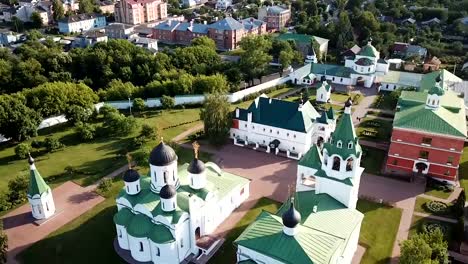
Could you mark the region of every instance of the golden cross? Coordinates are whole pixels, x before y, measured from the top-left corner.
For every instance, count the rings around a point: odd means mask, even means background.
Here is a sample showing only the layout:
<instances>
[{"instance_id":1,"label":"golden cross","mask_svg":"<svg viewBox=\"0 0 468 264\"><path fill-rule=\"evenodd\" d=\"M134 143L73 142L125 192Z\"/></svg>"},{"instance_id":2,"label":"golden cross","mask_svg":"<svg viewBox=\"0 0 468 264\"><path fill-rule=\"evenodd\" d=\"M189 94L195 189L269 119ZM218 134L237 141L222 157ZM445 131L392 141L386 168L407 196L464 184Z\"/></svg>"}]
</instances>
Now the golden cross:
<instances>
[{"instance_id":1,"label":"golden cross","mask_svg":"<svg viewBox=\"0 0 468 264\"><path fill-rule=\"evenodd\" d=\"M160 139L161 143L164 143L163 138L161 135Z\"/></svg>"},{"instance_id":2,"label":"golden cross","mask_svg":"<svg viewBox=\"0 0 468 264\"><path fill-rule=\"evenodd\" d=\"M131 162L132 158L130 154L131 153L127 153L126 155L128 163L128 168L131 169Z\"/></svg>"},{"instance_id":3,"label":"golden cross","mask_svg":"<svg viewBox=\"0 0 468 264\"><path fill-rule=\"evenodd\" d=\"M198 153L200 146L197 141L194 141L192 144L194 150L195 158L196 159L198 159Z\"/></svg>"}]
</instances>

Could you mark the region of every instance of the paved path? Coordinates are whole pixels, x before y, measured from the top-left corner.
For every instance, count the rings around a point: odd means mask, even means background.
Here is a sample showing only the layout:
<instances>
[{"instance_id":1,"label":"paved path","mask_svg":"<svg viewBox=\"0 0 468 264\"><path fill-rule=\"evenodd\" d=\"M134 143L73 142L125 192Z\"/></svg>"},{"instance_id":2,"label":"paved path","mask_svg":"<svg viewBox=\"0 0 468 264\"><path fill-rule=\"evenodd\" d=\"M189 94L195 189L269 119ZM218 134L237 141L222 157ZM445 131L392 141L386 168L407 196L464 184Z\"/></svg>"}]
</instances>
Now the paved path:
<instances>
[{"instance_id":1,"label":"paved path","mask_svg":"<svg viewBox=\"0 0 468 264\"><path fill-rule=\"evenodd\" d=\"M203 123L201 124L197 124L196 126L192 127L185 131L180 134L179 134L171 140L177 143L181 142L184 139L190 135L204 129L204 127Z\"/></svg>"},{"instance_id":2,"label":"paved path","mask_svg":"<svg viewBox=\"0 0 468 264\"><path fill-rule=\"evenodd\" d=\"M26 204L16 209L3 217L3 222L4 230L8 237L9 241L8 257L7 264L19 263L15 259L18 254L34 243L44 238L51 233L76 218L104 200L104 198L95 193L93 188L88 187L84 188L75 183L69 181L52 190L57 214L39 226L35 224L31 212L30 204Z\"/></svg>"}]
</instances>

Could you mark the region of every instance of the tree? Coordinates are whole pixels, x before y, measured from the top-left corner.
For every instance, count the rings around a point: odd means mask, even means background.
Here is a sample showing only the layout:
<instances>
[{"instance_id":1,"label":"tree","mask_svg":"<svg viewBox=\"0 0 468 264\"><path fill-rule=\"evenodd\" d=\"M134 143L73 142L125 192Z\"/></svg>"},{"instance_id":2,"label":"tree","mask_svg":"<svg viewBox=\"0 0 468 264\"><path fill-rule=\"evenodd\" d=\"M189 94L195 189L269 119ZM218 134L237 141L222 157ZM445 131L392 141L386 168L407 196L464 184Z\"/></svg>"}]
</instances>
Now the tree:
<instances>
[{"instance_id":1,"label":"tree","mask_svg":"<svg viewBox=\"0 0 468 264\"><path fill-rule=\"evenodd\" d=\"M201 46L206 47L211 49L216 50L216 45L214 41L214 40L205 36L201 36L203 37L198 37L192 40L191 45L194 46Z\"/></svg>"},{"instance_id":2,"label":"tree","mask_svg":"<svg viewBox=\"0 0 468 264\"><path fill-rule=\"evenodd\" d=\"M211 143L216 145L223 144L228 135L229 130L231 126L231 120L230 105L228 101L226 96L218 93L207 95L205 101L204 105L200 112L200 117L204 124L204 132L210 142Z\"/></svg>"},{"instance_id":3,"label":"tree","mask_svg":"<svg viewBox=\"0 0 468 264\"><path fill-rule=\"evenodd\" d=\"M96 129L93 125L84 123L78 123L76 127L76 131L81 140L88 141L94 139L96 133Z\"/></svg>"},{"instance_id":4,"label":"tree","mask_svg":"<svg viewBox=\"0 0 468 264\"><path fill-rule=\"evenodd\" d=\"M7 235L3 232L3 225L0 232L0 263L2 264L7 263L7 259L8 243L8 239Z\"/></svg>"},{"instance_id":5,"label":"tree","mask_svg":"<svg viewBox=\"0 0 468 264\"><path fill-rule=\"evenodd\" d=\"M292 50L288 51L284 50L282 52L281 50L279 57L279 61L281 65L280 70L280 76L282 76L284 69L285 69L290 66L294 58L294 51Z\"/></svg>"},{"instance_id":6,"label":"tree","mask_svg":"<svg viewBox=\"0 0 468 264\"><path fill-rule=\"evenodd\" d=\"M37 136L37 128L42 120L39 114L26 106L24 96L17 94L13 95L4 95L0 96L0 130L3 136L7 138L11 138L18 141L22 141L28 139L32 136Z\"/></svg>"},{"instance_id":7,"label":"tree","mask_svg":"<svg viewBox=\"0 0 468 264\"><path fill-rule=\"evenodd\" d=\"M208 76L201 75L203 76L197 76L193 83L193 87L195 94L212 93L216 93L214 92L222 93L226 93L228 90L228 86L227 81L225 76L221 74L217 74Z\"/></svg>"},{"instance_id":8,"label":"tree","mask_svg":"<svg viewBox=\"0 0 468 264\"><path fill-rule=\"evenodd\" d=\"M27 191L29 183L29 178L25 175L19 175L8 182L8 200L13 204L20 204L27 200Z\"/></svg>"},{"instance_id":9,"label":"tree","mask_svg":"<svg viewBox=\"0 0 468 264\"><path fill-rule=\"evenodd\" d=\"M60 149L64 147L64 146L57 138L53 137L47 137L44 141L44 147L46 148L47 152L53 152Z\"/></svg>"},{"instance_id":10,"label":"tree","mask_svg":"<svg viewBox=\"0 0 468 264\"><path fill-rule=\"evenodd\" d=\"M447 243L444 239L444 236L442 232L439 228L437 228L431 232L421 233L412 236L409 240L404 241L401 248L401 252L400 263L403 264L448 264L448 254Z\"/></svg>"},{"instance_id":11,"label":"tree","mask_svg":"<svg viewBox=\"0 0 468 264\"><path fill-rule=\"evenodd\" d=\"M133 101L133 103L132 108L135 110L133 111L139 112L144 111L146 107L145 101L141 98L135 98Z\"/></svg>"},{"instance_id":12,"label":"tree","mask_svg":"<svg viewBox=\"0 0 468 264\"><path fill-rule=\"evenodd\" d=\"M141 136L147 139L151 139L153 140L157 138L159 133L158 132L156 129L147 124L143 124L141 129L140 136Z\"/></svg>"},{"instance_id":13,"label":"tree","mask_svg":"<svg viewBox=\"0 0 468 264\"><path fill-rule=\"evenodd\" d=\"M41 28L43 25L43 21L41 15L37 12L33 12L31 15L30 20L31 18L32 26L35 28Z\"/></svg>"},{"instance_id":14,"label":"tree","mask_svg":"<svg viewBox=\"0 0 468 264\"><path fill-rule=\"evenodd\" d=\"M161 107L164 109L170 109L174 108L175 104L175 99L169 96L163 95L161 99Z\"/></svg>"},{"instance_id":15,"label":"tree","mask_svg":"<svg viewBox=\"0 0 468 264\"><path fill-rule=\"evenodd\" d=\"M94 9L95 4L93 0L80 0L79 3L79 12L82 13L91 13L95 10Z\"/></svg>"},{"instance_id":16,"label":"tree","mask_svg":"<svg viewBox=\"0 0 468 264\"><path fill-rule=\"evenodd\" d=\"M11 20L12 20L12 24L14 25L14 28L16 32L22 32L24 29L24 24L18 17L14 16L13 16Z\"/></svg>"},{"instance_id":17,"label":"tree","mask_svg":"<svg viewBox=\"0 0 468 264\"><path fill-rule=\"evenodd\" d=\"M25 159L28 155L31 149L31 146L29 144L25 143L19 143L15 148L15 152L16 156L20 159Z\"/></svg>"},{"instance_id":18,"label":"tree","mask_svg":"<svg viewBox=\"0 0 468 264\"><path fill-rule=\"evenodd\" d=\"M127 117L122 114L118 113L110 113L110 114L106 116L106 120L104 122L107 127L109 134L115 136L126 136L133 132L137 127L137 123L135 118L132 116Z\"/></svg>"},{"instance_id":19,"label":"tree","mask_svg":"<svg viewBox=\"0 0 468 264\"><path fill-rule=\"evenodd\" d=\"M52 1L53 19L56 21L63 18L64 16L64 10L63 5L61 0L54 0Z\"/></svg>"},{"instance_id":20,"label":"tree","mask_svg":"<svg viewBox=\"0 0 468 264\"><path fill-rule=\"evenodd\" d=\"M270 40L264 36L249 36L242 39L240 43L240 47L244 50L240 57L240 68L243 72L248 80L253 82L254 78L260 76L265 73L266 68L271 61L273 57L267 53L271 48L272 44L271 40Z\"/></svg>"},{"instance_id":21,"label":"tree","mask_svg":"<svg viewBox=\"0 0 468 264\"><path fill-rule=\"evenodd\" d=\"M130 82L123 82L119 79L117 80L113 80L110 82L105 90L99 90L98 95L99 93L99 97L103 100L128 100L136 91L136 87Z\"/></svg>"}]
</instances>

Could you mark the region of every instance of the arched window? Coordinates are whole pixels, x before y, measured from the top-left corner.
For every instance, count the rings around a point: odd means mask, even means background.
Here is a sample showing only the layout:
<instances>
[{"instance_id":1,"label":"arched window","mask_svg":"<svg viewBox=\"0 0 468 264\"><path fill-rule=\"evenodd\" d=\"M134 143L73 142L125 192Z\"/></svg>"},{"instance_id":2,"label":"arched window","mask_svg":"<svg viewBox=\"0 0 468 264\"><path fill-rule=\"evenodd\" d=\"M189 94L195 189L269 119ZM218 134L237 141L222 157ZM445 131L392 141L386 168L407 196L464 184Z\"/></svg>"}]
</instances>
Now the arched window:
<instances>
[{"instance_id":1,"label":"arched window","mask_svg":"<svg viewBox=\"0 0 468 264\"><path fill-rule=\"evenodd\" d=\"M48 203L46 202L45 206L46 204L46 210L49 211Z\"/></svg>"},{"instance_id":2,"label":"arched window","mask_svg":"<svg viewBox=\"0 0 468 264\"><path fill-rule=\"evenodd\" d=\"M129 186L128 185L126 186L127 192L129 192Z\"/></svg>"},{"instance_id":3,"label":"arched window","mask_svg":"<svg viewBox=\"0 0 468 264\"><path fill-rule=\"evenodd\" d=\"M136 188L137 193L139 190L139 185L137 183Z\"/></svg>"},{"instance_id":4,"label":"arched window","mask_svg":"<svg viewBox=\"0 0 468 264\"><path fill-rule=\"evenodd\" d=\"M342 148L342 142L340 141L337 142L337 147L340 148Z\"/></svg>"},{"instance_id":5,"label":"arched window","mask_svg":"<svg viewBox=\"0 0 468 264\"><path fill-rule=\"evenodd\" d=\"M157 247L156 246L155 251L156 256L160 256L160 249Z\"/></svg>"},{"instance_id":6,"label":"arched window","mask_svg":"<svg viewBox=\"0 0 468 264\"><path fill-rule=\"evenodd\" d=\"M433 98L432 102L432 105L435 105L435 100Z\"/></svg>"},{"instance_id":7,"label":"arched window","mask_svg":"<svg viewBox=\"0 0 468 264\"><path fill-rule=\"evenodd\" d=\"M353 143L351 142L349 142L348 145L348 149L351 149L353 147Z\"/></svg>"},{"instance_id":8,"label":"arched window","mask_svg":"<svg viewBox=\"0 0 468 264\"><path fill-rule=\"evenodd\" d=\"M346 166L346 171L352 171L353 169L353 164L354 160L353 158L349 158L347 161Z\"/></svg>"},{"instance_id":9,"label":"arched window","mask_svg":"<svg viewBox=\"0 0 468 264\"><path fill-rule=\"evenodd\" d=\"M143 243L142 242L138 243L140 244L140 251L141 253L144 249L143 248Z\"/></svg>"},{"instance_id":10,"label":"arched window","mask_svg":"<svg viewBox=\"0 0 468 264\"><path fill-rule=\"evenodd\" d=\"M154 179L155 183L157 183L157 179L156 172L154 172Z\"/></svg>"},{"instance_id":11,"label":"arched window","mask_svg":"<svg viewBox=\"0 0 468 264\"><path fill-rule=\"evenodd\" d=\"M167 172L164 172L163 175L164 179L164 183L167 184Z\"/></svg>"},{"instance_id":12,"label":"arched window","mask_svg":"<svg viewBox=\"0 0 468 264\"><path fill-rule=\"evenodd\" d=\"M340 162L341 162L339 157L334 157L333 160L333 164L332 169L338 171L340 170Z\"/></svg>"},{"instance_id":13,"label":"arched window","mask_svg":"<svg viewBox=\"0 0 468 264\"><path fill-rule=\"evenodd\" d=\"M191 178L191 183L192 187L194 185L194 181L192 176Z\"/></svg>"},{"instance_id":14,"label":"arched window","mask_svg":"<svg viewBox=\"0 0 468 264\"><path fill-rule=\"evenodd\" d=\"M119 233L119 237L121 238L122 237L122 233L120 228L118 229Z\"/></svg>"}]
</instances>

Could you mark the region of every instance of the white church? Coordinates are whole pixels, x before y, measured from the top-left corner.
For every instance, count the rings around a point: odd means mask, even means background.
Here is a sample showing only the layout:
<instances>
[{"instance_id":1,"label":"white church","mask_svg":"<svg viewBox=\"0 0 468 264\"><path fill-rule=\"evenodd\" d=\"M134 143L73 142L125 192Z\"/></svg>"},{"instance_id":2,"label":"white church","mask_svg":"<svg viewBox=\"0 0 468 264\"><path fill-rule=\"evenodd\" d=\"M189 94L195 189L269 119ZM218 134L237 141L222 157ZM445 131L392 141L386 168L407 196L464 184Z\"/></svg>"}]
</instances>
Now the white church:
<instances>
[{"instance_id":1,"label":"white church","mask_svg":"<svg viewBox=\"0 0 468 264\"><path fill-rule=\"evenodd\" d=\"M312 85L321 80L322 76L332 83L346 85L360 85L368 88L372 86L378 76L383 76L389 72L389 63L380 57L380 54L372 44L371 40L355 54L346 58L344 66L339 65L315 63L309 63L290 74L291 80L296 84L301 84Z\"/></svg>"},{"instance_id":2,"label":"white church","mask_svg":"<svg viewBox=\"0 0 468 264\"><path fill-rule=\"evenodd\" d=\"M234 242L237 247L237 263L308 264L350 264L357 249L363 214L356 210L356 206L361 175L364 169L360 165L362 151L351 118L351 104L349 100L345 105L345 112L336 125L336 129L331 135L328 141L321 146L313 145L298 164L296 187L296 192L289 201L284 204L277 214L262 212L257 218Z\"/></svg>"},{"instance_id":3,"label":"white church","mask_svg":"<svg viewBox=\"0 0 468 264\"><path fill-rule=\"evenodd\" d=\"M32 215L36 220L40 220L49 218L55 214L55 205L51 189L46 183L40 174L35 165L34 159L29 155L28 162L30 166L30 175L27 196L31 209Z\"/></svg>"},{"instance_id":4,"label":"white church","mask_svg":"<svg viewBox=\"0 0 468 264\"><path fill-rule=\"evenodd\" d=\"M194 144L195 153L194 158L190 164L178 165L178 158L174 150L161 140L160 144L154 148L150 154L149 161L150 171L147 176L140 176L138 172L130 168L124 174L125 187L118 196L116 200L118 211L113 218L117 230L118 252L122 250L130 254L132 259L139 262L166 263L180 263L186 260L198 259L209 254L217 247L220 240L209 235L249 196L249 180L223 171L215 164L211 162L205 163L198 159L198 145Z\"/></svg>"},{"instance_id":5,"label":"white church","mask_svg":"<svg viewBox=\"0 0 468 264\"><path fill-rule=\"evenodd\" d=\"M247 109L243 109L237 108L233 114L233 122L230 132L230 138L233 139L235 145L245 147L249 146L257 150L262 150L268 153L282 154L290 158L299 160L310 148L313 144L327 141L331 132L335 130L336 116L332 108L319 114L309 101L302 103L291 102L270 98L263 94L255 99Z\"/></svg>"}]
</instances>

